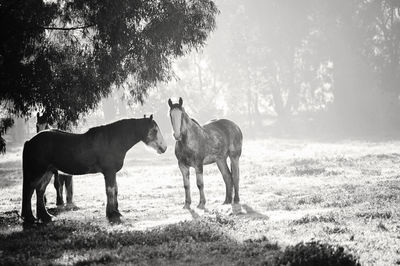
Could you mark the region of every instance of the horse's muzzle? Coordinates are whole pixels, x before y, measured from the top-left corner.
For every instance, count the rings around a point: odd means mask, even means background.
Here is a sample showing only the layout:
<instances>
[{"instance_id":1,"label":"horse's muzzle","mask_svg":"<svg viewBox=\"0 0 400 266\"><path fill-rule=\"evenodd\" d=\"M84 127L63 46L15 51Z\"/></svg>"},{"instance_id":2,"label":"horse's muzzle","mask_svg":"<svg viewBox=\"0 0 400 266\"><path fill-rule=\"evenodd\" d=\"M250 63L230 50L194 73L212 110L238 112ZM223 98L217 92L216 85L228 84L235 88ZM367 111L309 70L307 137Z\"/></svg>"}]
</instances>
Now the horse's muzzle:
<instances>
[{"instance_id":1,"label":"horse's muzzle","mask_svg":"<svg viewBox=\"0 0 400 266\"><path fill-rule=\"evenodd\" d=\"M181 134L179 134L173 133L173 135L175 139L175 140L180 141L181 139Z\"/></svg>"},{"instance_id":2,"label":"horse's muzzle","mask_svg":"<svg viewBox=\"0 0 400 266\"><path fill-rule=\"evenodd\" d=\"M167 151L167 146L163 147L159 147L157 152L160 154L165 153L166 149Z\"/></svg>"}]
</instances>

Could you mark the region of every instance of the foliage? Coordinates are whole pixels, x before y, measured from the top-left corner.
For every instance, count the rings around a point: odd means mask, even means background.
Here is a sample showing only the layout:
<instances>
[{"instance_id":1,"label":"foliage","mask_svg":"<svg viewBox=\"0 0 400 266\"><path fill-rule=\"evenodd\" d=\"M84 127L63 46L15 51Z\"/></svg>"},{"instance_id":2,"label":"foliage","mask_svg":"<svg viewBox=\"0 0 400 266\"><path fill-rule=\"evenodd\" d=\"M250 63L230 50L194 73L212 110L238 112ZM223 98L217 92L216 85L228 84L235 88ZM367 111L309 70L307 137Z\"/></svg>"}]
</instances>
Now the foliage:
<instances>
[{"instance_id":1,"label":"foliage","mask_svg":"<svg viewBox=\"0 0 400 266\"><path fill-rule=\"evenodd\" d=\"M176 58L185 54L189 51L203 46L208 35L215 27L214 18L218 11L212 0L198 0L186 1L178 0L130 1L126 0L114 1L58 1L22 0L14 1L0 0L0 35L2 42L0 49L0 101L9 103L9 110L16 115L29 117L34 110L45 111L50 119L58 122L58 126L64 128L78 120L81 115L96 107L101 98L110 94L113 85L120 86L128 86L133 97L137 101L142 102L149 88L154 87L157 82L170 80L171 74L171 62Z\"/></svg>"},{"instance_id":2,"label":"foliage","mask_svg":"<svg viewBox=\"0 0 400 266\"><path fill-rule=\"evenodd\" d=\"M372 125L376 127L389 128L398 122L399 101L400 55L400 7L398 1L386 0L363 1L359 0L342 1L316 0L299 1L291 0L279 1L275 0L235 1L219 1L222 14L218 20L218 30L210 41L205 54L209 62L210 70L217 78L217 82L224 91L225 99L231 112L248 116L249 124L253 120L262 120L261 114L275 116L284 121L291 116L304 114L306 118L320 119L319 123L326 119L326 127L340 127L365 132L367 128L373 130ZM315 128L313 123L309 128Z\"/></svg>"},{"instance_id":3,"label":"foliage","mask_svg":"<svg viewBox=\"0 0 400 266\"><path fill-rule=\"evenodd\" d=\"M305 243L301 242L294 246L290 246L286 248L284 252L280 254L275 263L275 265L284 265L299 266L303 265L312 266L322 265L333 266L349 266L354 265L358 266L360 265L354 257L350 254L344 251L344 248L339 246L333 246L328 244L317 242L311 242Z\"/></svg>"},{"instance_id":4,"label":"foliage","mask_svg":"<svg viewBox=\"0 0 400 266\"><path fill-rule=\"evenodd\" d=\"M3 153L5 153L6 149L6 146L5 139L1 136L5 134L8 128L12 127L13 123L13 119L9 118L1 118L0 121L0 154Z\"/></svg>"},{"instance_id":5,"label":"foliage","mask_svg":"<svg viewBox=\"0 0 400 266\"><path fill-rule=\"evenodd\" d=\"M206 256L209 263L217 264L218 256L222 256L222 262L226 263L230 261L234 264L263 263L267 265L359 265L356 260L341 247L324 244L318 242L302 243L288 247L282 252L276 243L271 243L265 236L255 239L248 239L240 243L228 237L229 225L222 223L214 218L206 217L192 221L181 222L144 231L118 230L106 230L96 225L70 221L27 229L22 232L16 232L0 236L2 253L1 263L5 264L26 263L44 263L64 257L66 251L83 252L85 256L72 257L78 265L86 265L96 263L105 263L118 264L123 262L138 263L149 263L154 259L169 263L176 261L186 261L189 256L190 261L195 264L205 263L200 257ZM9 212L1 215L11 216L7 219L0 219L5 222L0 225L9 225L12 217L15 213Z\"/></svg>"}]
</instances>

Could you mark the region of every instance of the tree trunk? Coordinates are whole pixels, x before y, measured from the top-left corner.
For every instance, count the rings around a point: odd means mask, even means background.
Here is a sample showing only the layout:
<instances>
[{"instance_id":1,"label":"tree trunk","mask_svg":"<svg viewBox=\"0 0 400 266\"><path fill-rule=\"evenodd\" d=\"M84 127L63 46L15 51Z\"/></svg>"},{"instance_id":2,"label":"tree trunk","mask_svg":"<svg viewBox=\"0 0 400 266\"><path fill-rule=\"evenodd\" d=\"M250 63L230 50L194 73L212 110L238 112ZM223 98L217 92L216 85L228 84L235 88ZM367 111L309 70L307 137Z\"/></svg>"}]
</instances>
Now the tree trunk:
<instances>
[{"instance_id":1,"label":"tree trunk","mask_svg":"<svg viewBox=\"0 0 400 266\"><path fill-rule=\"evenodd\" d=\"M110 95L109 97L103 100L103 107L104 119L106 123L110 122L115 120L117 111L116 101L114 100L113 95Z\"/></svg>"}]
</instances>

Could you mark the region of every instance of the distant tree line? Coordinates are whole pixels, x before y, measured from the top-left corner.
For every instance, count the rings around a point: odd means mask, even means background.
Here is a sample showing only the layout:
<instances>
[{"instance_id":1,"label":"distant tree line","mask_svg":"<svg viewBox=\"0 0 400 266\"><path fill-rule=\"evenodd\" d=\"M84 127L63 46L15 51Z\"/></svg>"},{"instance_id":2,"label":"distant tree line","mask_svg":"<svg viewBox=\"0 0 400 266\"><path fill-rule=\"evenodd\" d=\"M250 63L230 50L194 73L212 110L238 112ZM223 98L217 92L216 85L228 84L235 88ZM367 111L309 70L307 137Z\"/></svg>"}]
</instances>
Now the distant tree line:
<instances>
[{"instance_id":1,"label":"distant tree line","mask_svg":"<svg viewBox=\"0 0 400 266\"><path fill-rule=\"evenodd\" d=\"M179 88L171 88L171 92L182 90L182 84L190 82L188 77L192 77L192 83L183 93L194 95L198 106L215 106L213 97L197 97L198 88L210 89L215 93L223 96L228 114L243 116L243 120L250 127L255 124L260 124L266 116L276 117L279 122L285 123L303 115L349 130L354 127L363 130L377 128L388 128L399 124L400 66L400 1L394 0L306 0L302 1L292 0L221 0L216 2L222 13L217 19L218 28L201 56L209 68L203 68L200 76L196 72L197 66L192 62L182 61L180 69L185 65L191 68L192 74L181 74Z\"/></svg>"}]
</instances>

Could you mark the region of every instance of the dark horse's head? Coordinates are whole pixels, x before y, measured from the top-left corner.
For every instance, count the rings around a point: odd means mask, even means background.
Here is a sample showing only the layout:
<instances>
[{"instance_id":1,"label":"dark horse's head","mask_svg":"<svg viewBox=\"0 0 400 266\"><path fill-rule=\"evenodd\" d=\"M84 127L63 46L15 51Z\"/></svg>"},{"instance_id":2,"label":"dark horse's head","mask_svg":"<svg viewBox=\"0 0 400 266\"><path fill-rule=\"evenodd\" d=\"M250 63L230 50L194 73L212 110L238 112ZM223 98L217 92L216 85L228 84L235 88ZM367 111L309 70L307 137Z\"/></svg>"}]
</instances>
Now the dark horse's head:
<instances>
[{"instance_id":1,"label":"dark horse's head","mask_svg":"<svg viewBox=\"0 0 400 266\"><path fill-rule=\"evenodd\" d=\"M183 126L184 127L183 123L184 117L183 117L185 113L183 106L182 108L183 102L181 96L178 103L173 104L170 98L168 102L170 109L169 113L173 130L173 135L176 140L180 141L182 137L182 133L184 130Z\"/></svg>"},{"instance_id":2,"label":"dark horse's head","mask_svg":"<svg viewBox=\"0 0 400 266\"><path fill-rule=\"evenodd\" d=\"M37 113L37 117L36 128L37 133L38 133L43 130L51 128L49 126L49 116L48 118L45 114L39 115L41 114Z\"/></svg>"},{"instance_id":3,"label":"dark horse's head","mask_svg":"<svg viewBox=\"0 0 400 266\"><path fill-rule=\"evenodd\" d=\"M145 117L144 119L149 121L149 125L148 131L143 141L145 144L151 147L155 150L160 154L165 152L167 150L167 146L164 140L162 133L157 124L153 119L153 115L149 115L151 116L148 118Z\"/></svg>"}]
</instances>

